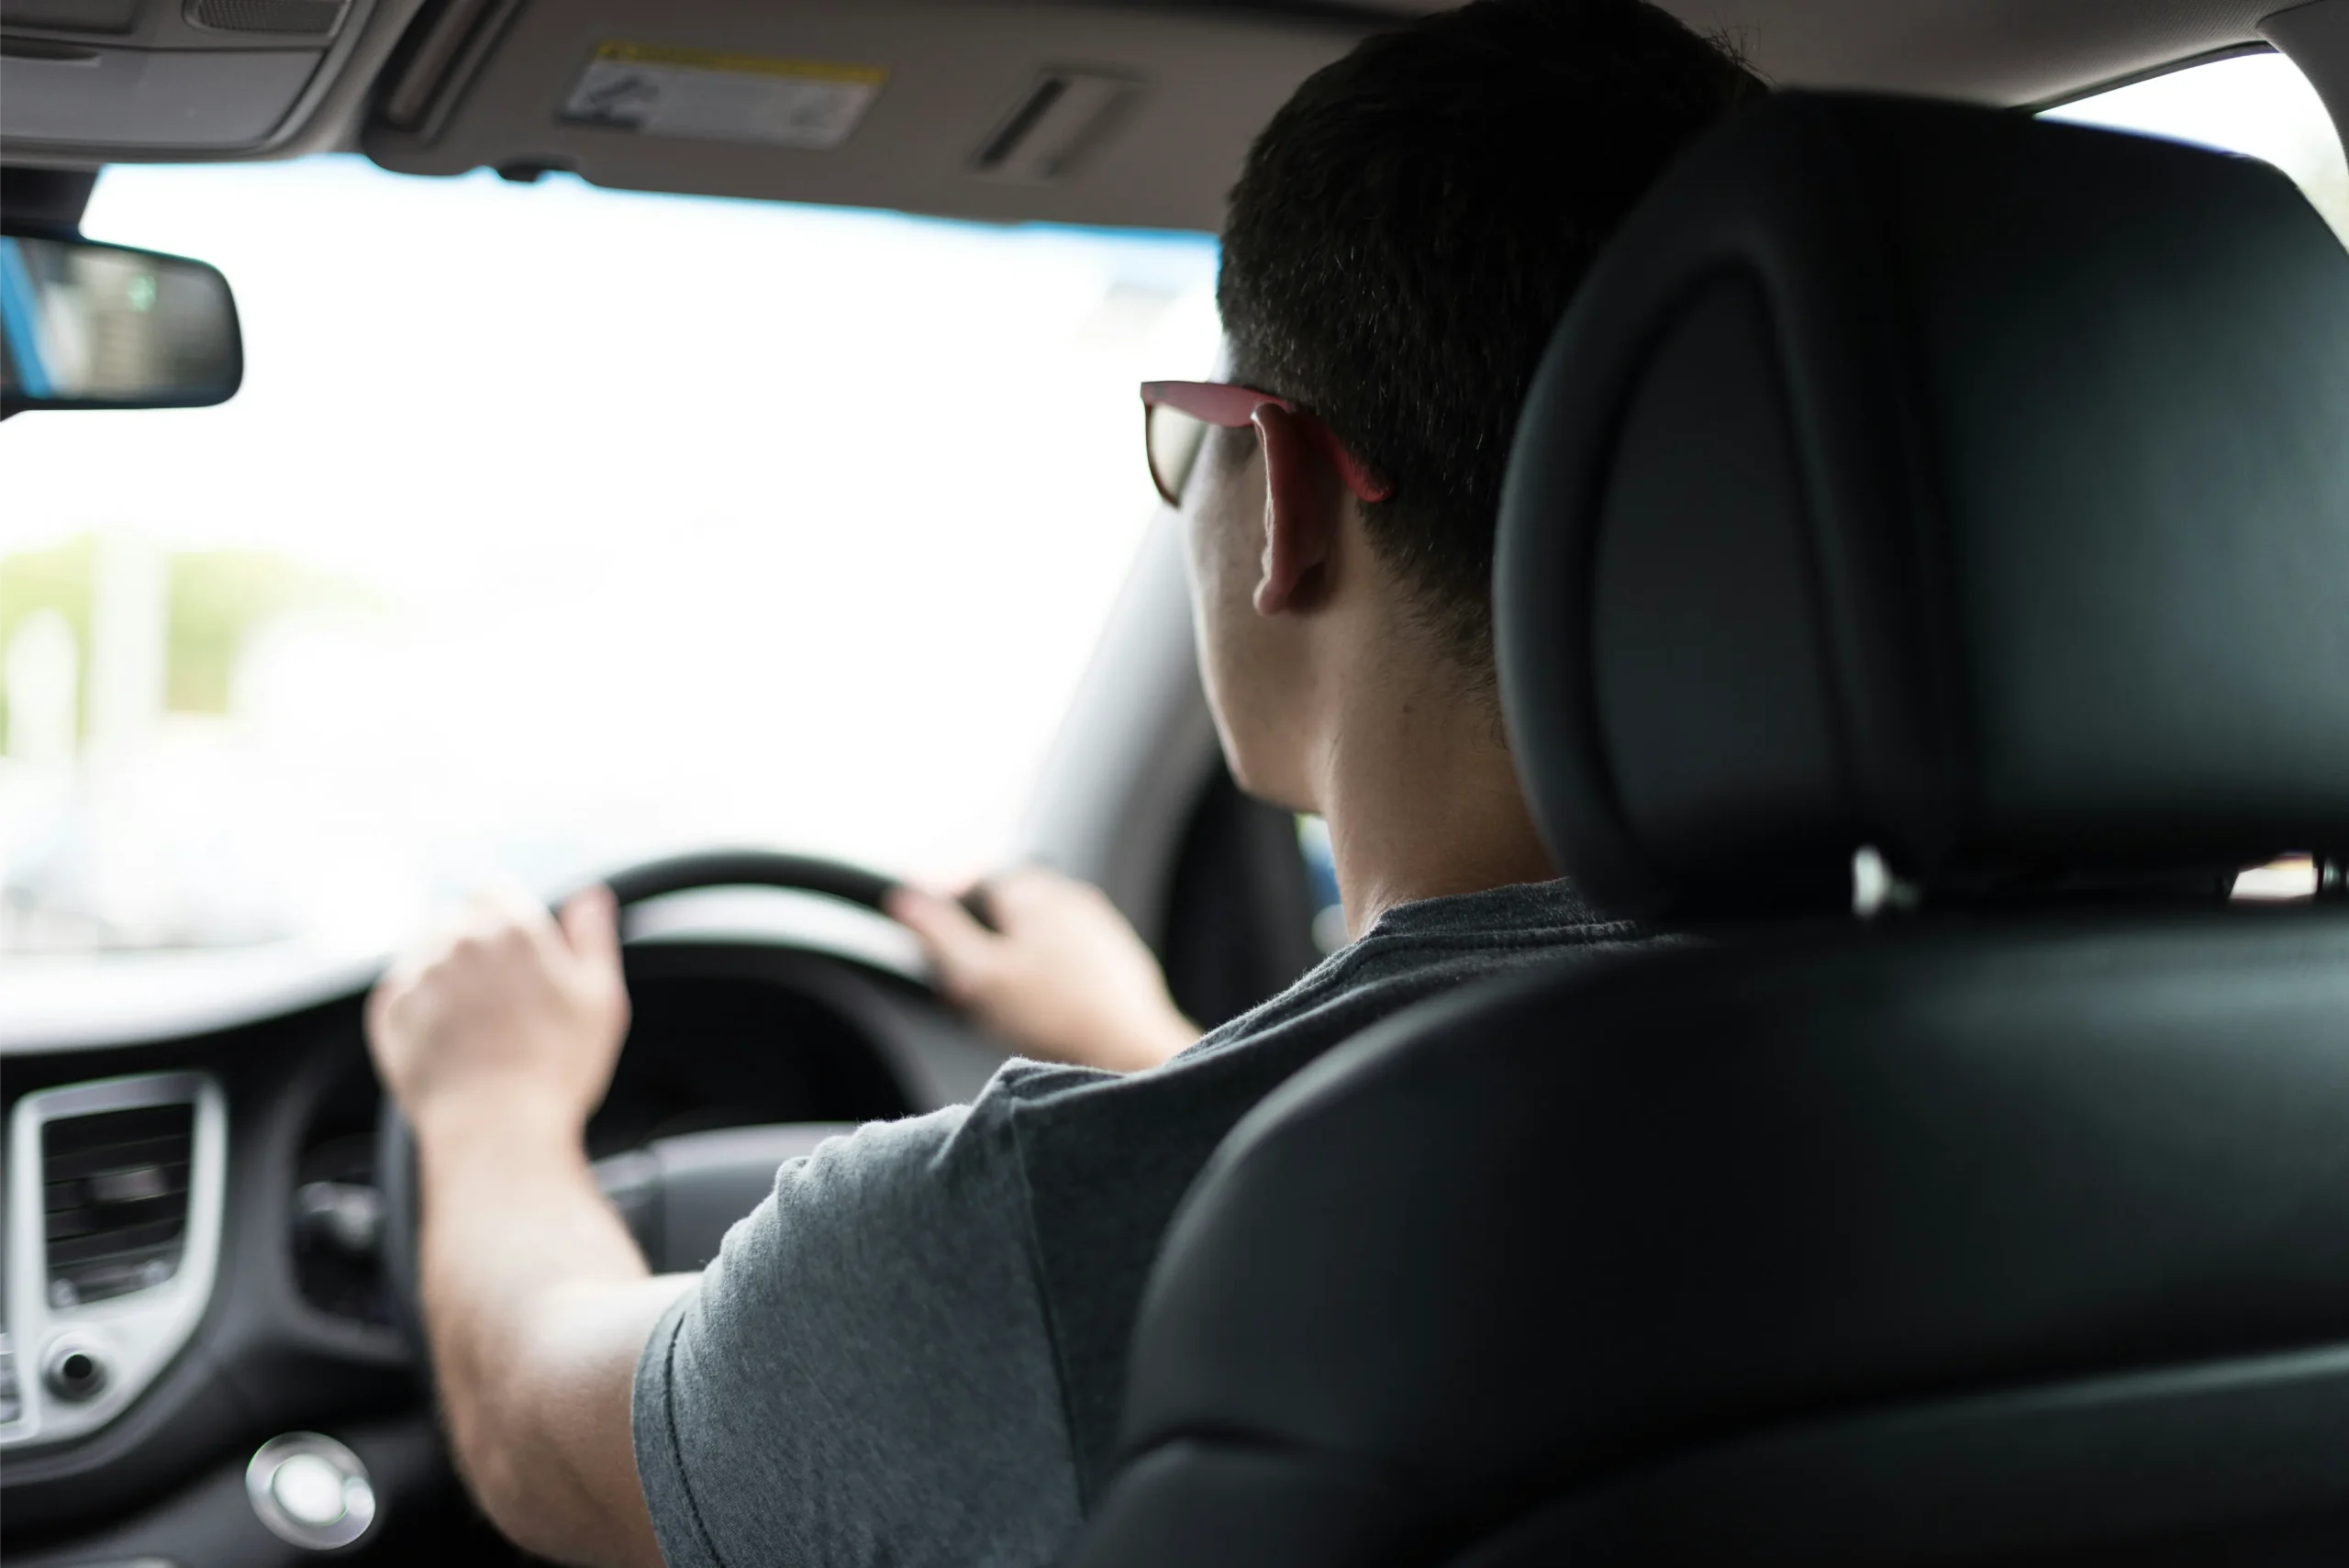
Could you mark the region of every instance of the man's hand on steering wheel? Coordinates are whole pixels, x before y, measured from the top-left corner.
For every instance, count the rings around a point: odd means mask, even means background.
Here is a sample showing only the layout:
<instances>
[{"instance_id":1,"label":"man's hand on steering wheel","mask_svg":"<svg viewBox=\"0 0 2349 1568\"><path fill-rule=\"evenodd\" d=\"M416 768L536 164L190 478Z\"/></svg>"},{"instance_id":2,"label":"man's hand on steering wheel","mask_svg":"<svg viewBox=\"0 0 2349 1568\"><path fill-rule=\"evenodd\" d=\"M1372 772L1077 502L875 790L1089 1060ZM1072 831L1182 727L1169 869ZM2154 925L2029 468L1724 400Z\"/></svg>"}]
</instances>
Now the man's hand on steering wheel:
<instances>
[{"instance_id":1,"label":"man's hand on steering wheel","mask_svg":"<svg viewBox=\"0 0 2349 1568\"><path fill-rule=\"evenodd\" d=\"M651 1568L662 1561L635 1470L629 1414L635 1363L656 1319L691 1282L690 1276L651 1277L642 1253L596 1185L583 1148L585 1120L606 1093L629 1022L612 895L600 887L573 897L558 920L520 891L501 890L478 896L459 919L393 967L368 999L365 1032L381 1079L414 1133L418 1191L406 1245L414 1255L432 1369L456 1461L480 1505L509 1537L538 1555L605 1568Z\"/></svg>"},{"instance_id":2,"label":"man's hand on steering wheel","mask_svg":"<svg viewBox=\"0 0 2349 1568\"><path fill-rule=\"evenodd\" d=\"M557 918L520 890L492 891L386 973L365 1007L369 1047L395 1113L384 1117L386 1172L413 1168L412 1197L392 1205L393 1253L414 1260L411 1281L455 1457L478 1501L508 1536L541 1556L614 1568L651 1568L662 1560L633 1457L630 1416L635 1370L656 1321L693 1283L692 1275L657 1276L598 1187L583 1146L585 1122L607 1091L629 1023L613 893L600 886L572 898ZM884 877L834 862L759 853L718 853L642 866L613 879L629 898L739 881L799 886L887 908L921 936L935 962L941 993L1034 1055L1130 1070L1156 1064L1193 1039L1147 948L1098 891L1045 873L1017 872L986 888L991 930L954 902L897 890Z\"/></svg>"},{"instance_id":3,"label":"man's hand on steering wheel","mask_svg":"<svg viewBox=\"0 0 2349 1568\"><path fill-rule=\"evenodd\" d=\"M888 898L887 912L918 934L931 960L941 992L1016 1048L1040 1059L1127 1072L1155 1066L1197 1040L1198 1030L1172 1000L1155 957L1105 895L1088 884L1041 868L1027 868L988 880L981 890L992 931L955 901L912 889L899 889Z\"/></svg>"},{"instance_id":4,"label":"man's hand on steering wheel","mask_svg":"<svg viewBox=\"0 0 2349 1568\"><path fill-rule=\"evenodd\" d=\"M576 1139L607 1088L629 1021L613 895L600 885L577 894L563 907L559 923L540 903L516 888L495 888L477 896L455 921L393 967L369 998L367 1038L382 1081L418 1131L454 1117Z\"/></svg>"}]
</instances>

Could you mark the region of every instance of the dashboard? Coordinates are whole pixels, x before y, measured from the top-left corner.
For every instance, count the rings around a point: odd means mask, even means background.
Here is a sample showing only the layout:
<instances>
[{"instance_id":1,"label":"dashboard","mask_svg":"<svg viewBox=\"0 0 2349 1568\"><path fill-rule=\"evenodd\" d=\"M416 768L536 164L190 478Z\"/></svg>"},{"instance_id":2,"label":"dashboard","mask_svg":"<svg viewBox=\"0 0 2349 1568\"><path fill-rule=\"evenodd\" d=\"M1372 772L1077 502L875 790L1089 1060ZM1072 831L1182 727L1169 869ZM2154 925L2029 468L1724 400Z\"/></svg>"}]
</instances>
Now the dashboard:
<instances>
[{"instance_id":1,"label":"dashboard","mask_svg":"<svg viewBox=\"0 0 2349 1568\"><path fill-rule=\"evenodd\" d=\"M0 1094L7 1141L0 1256L0 1556L24 1568L267 1568L329 1551L362 1562L413 1562L429 1551L469 1561L519 1562L473 1513L451 1473L378 1245L383 1202L375 1155L380 1103L361 1036L361 995L353 992L247 1021L132 1045L9 1056ZM648 1146L686 1148L733 1127L886 1119L971 1098L1005 1053L937 1003L918 978L859 958L799 945L671 934L627 949L633 1022L611 1089L588 1132L600 1170L624 1171Z\"/></svg>"}]
</instances>

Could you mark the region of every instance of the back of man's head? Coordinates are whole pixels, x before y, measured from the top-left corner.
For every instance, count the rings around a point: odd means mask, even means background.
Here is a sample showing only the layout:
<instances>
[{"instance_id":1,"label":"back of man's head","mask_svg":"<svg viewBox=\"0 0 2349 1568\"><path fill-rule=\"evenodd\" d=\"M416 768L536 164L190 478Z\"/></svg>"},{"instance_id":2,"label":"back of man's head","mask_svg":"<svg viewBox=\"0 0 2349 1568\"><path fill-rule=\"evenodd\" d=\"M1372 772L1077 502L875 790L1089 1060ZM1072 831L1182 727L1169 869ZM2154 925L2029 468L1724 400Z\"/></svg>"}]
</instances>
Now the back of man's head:
<instances>
[{"instance_id":1,"label":"back of man's head","mask_svg":"<svg viewBox=\"0 0 2349 1568\"><path fill-rule=\"evenodd\" d=\"M1306 82L1256 139L1230 200L1218 298L1238 381L1303 403L1393 491L1364 510L1374 550L1409 584L1427 622L1480 680L1490 671L1490 578L1499 490L1516 417L1547 338L1594 256L1668 161L1734 104L1763 90L1731 51L1642 0L1480 0L1371 39Z\"/></svg>"}]
</instances>

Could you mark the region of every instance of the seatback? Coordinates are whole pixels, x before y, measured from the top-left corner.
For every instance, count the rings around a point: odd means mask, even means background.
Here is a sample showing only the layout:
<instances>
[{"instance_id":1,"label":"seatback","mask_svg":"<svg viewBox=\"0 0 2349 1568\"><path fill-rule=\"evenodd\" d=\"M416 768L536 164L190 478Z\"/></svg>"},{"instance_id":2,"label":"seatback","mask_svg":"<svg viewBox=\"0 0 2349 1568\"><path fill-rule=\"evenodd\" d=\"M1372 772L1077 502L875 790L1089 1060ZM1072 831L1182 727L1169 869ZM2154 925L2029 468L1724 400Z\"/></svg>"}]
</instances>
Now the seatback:
<instances>
[{"instance_id":1,"label":"seatback","mask_svg":"<svg viewBox=\"0 0 2349 1568\"><path fill-rule=\"evenodd\" d=\"M1670 173L1602 260L1561 327L1527 405L1505 497L1496 601L1504 702L1530 803L1563 868L1602 906L1668 924L1681 939L1452 996L1386 1022L1285 1084L1231 1135L1194 1189L1163 1251L1139 1326L1125 1419L1126 1459L1073 1556L1080 1565L1620 1562L2349 1562L2349 258L2280 175L2243 160L1950 106L1791 94L1743 112ZM2283 907L2229 903L2232 873L2287 850L2314 853L2329 895Z\"/></svg>"}]
</instances>

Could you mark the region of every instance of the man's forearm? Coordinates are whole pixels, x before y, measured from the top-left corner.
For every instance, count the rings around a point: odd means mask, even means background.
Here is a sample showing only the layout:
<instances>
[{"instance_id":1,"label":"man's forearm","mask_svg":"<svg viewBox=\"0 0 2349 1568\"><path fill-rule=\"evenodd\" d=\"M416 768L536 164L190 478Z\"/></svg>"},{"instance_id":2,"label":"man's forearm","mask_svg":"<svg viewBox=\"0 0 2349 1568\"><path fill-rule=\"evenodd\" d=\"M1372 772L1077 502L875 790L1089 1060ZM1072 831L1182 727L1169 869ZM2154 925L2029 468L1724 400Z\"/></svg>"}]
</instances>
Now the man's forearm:
<instances>
[{"instance_id":1,"label":"man's forearm","mask_svg":"<svg viewBox=\"0 0 2349 1568\"><path fill-rule=\"evenodd\" d=\"M628 1400L636 1357L657 1318L693 1276L651 1277L635 1242L597 1188L576 1132L529 1115L478 1105L429 1113L417 1126L423 1203L420 1272L436 1375L460 1467L490 1517L520 1542L548 1556L588 1563L659 1562L632 1467Z\"/></svg>"}]
</instances>

